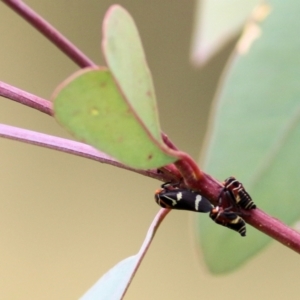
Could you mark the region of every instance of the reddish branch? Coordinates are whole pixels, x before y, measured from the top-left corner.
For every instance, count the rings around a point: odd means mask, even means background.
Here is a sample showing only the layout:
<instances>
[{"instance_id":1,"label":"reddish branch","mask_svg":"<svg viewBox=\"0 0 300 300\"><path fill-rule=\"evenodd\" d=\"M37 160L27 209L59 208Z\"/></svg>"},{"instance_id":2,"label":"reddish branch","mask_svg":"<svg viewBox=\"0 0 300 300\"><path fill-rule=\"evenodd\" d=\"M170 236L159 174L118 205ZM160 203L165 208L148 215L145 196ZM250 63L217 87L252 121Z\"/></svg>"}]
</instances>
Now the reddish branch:
<instances>
[{"instance_id":1,"label":"reddish branch","mask_svg":"<svg viewBox=\"0 0 300 300\"><path fill-rule=\"evenodd\" d=\"M19 89L3 82L0 82L0 96L7 98L27 106L38 110L51 116L53 112L52 108L52 104L50 101L46 100L34 95Z\"/></svg>"},{"instance_id":2,"label":"reddish branch","mask_svg":"<svg viewBox=\"0 0 300 300\"><path fill-rule=\"evenodd\" d=\"M165 181L170 181L179 180L178 169L183 177L185 185L198 191L209 200L216 205L222 188L222 184L209 175L201 171L191 157L187 154L178 150L172 142L163 133L163 141L172 149L178 151L178 155L182 158L173 165L161 168L162 172L155 170L142 171L128 167L87 145L72 141L5 125L0 125L0 136L36 145L45 147L95 160L99 162L110 164L120 168L124 168L144 175L153 178ZM13 0L2 0L41 32L78 65L81 67L91 66L95 64L56 30L21 1ZM258 209L255 209L242 216L246 222L286 246L300 254L300 234L287 226L280 221L270 216ZM0 96L2 96L38 110L52 116L52 106L50 102L26 92L20 90L4 83L0 83Z\"/></svg>"},{"instance_id":3,"label":"reddish branch","mask_svg":"<svg viewBox=\"0 0 300 300\"><path fill-rule=\"evenodd\" d=\"M279 242L300 254L300 234L280 221L268 215L259 209L252 209L254 210L249 210L243 215L243 219L258 230L273 238ZM198 167L195 162L191 162L191 159L188 155L188 159L184 159L184 155L182 159L174 163L183 175L187 174L187 176L183 176L187 187L192 188L200 192L203 196L211 201L214 205L218 205L219 196L223 187L222 184L211 176L199 170L199 172L194 170ZM162 136L165 144L175 151L177 148L168 138L163 132ZM189 174L198 174L198 179L194 176Z\"/></svg>"},{"instance_id":4,"label":"reddish branch","mask_svg":"<svg viewBox=\"0 0 300 300\"><path fill-rule=\"evenodd\" d=\"M90 59L74 45L57 30L29 7L26 4L19 0L1 0L6 4L22 17L46 37L64 53L71 59L79 66L83 68L86 67L95 65L93 61Z\"/></svg>"},{"instance_id":5,"label":"reddish branch","mask_svg":"<svg viewBox=\"0 0 300 300\"><path fill-rule=\"evenodd\" d=\"M0 124L0 137L8 138L9 139L23 142L59 151L93 160L120 168L129 170L140 174L149 177L163 181L171 180L169 176L155 170L140 170L132 168L119 162L113 158L106 154L97 150L91 146L78 142L37 132L2 124Z\"/></svg>"}]
</instances>

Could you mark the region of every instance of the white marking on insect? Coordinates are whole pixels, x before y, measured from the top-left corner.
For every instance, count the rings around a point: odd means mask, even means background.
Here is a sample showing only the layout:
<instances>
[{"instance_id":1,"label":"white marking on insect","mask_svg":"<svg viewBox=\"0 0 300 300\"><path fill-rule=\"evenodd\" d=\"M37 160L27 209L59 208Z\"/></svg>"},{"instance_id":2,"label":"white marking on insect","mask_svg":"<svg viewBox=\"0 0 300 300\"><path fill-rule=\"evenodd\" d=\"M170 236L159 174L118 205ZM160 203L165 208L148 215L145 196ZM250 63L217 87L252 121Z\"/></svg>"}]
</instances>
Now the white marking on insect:
<instances>
[{"instance_id":1,"label":"white marking on insect","mask_svg":"<svg viewBox=\"0 0 300 300\"><path fill-rule=\"evenodd\" d=\"M177 195L177 201L180 201L182 198L182 192L178 192Z\"/></svg>"},{"instance_id":2,"label":"white marking on insect","mask_svg":"<svg viewBox=\"0 0 300 300\"><path fill-rule=\"evenodd\" d=\"M175 206L177 203L177 201L171 198L172 197L164 196L172 202L172 206Z\"/></svg>"},{"instance_id":3,"label":"white marking on insect","mask_svg":"<svg viewBox=\"0 0 300 300\"><path fill-rule=\"evenodd\" d=\"M199 205L200 201L201 203L202 197L201 195L197 195L196 197L195 204L195 210L198 211Z\"/></svg>"}]
</instances>

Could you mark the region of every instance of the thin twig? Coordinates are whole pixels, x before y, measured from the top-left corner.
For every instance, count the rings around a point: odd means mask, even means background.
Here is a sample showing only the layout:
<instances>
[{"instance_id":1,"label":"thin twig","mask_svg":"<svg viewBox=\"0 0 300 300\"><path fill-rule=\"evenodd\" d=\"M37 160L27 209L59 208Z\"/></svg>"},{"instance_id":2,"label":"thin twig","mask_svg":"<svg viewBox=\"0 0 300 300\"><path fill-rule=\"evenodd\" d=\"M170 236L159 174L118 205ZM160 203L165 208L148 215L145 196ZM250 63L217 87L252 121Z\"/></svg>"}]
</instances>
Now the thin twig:
<instances>
[{"instance_id":1,"label":"thin twig","mask_svg":"<svg viewBox=\"0 0 300 300\"><path fill-rule=\"evenodd\" d=\"M49 101L41 98L35 95L29 93L0 81L0 96L10 99L19 103L38 110L51 116L53 113L52 107L52 103Z\"/></svg>"},{"instance_id":2,"label":"thin twig","mask_svg":"<svg viewBox=\"0 0 300 300\"><path fill-rule=\"evenodd\" d=\"M157 230L161 223L169 212L170 212L170 209L160 209L159 211L152 222L147 232L146 236L142 245L139 251L136 256L138 257L138 262L135 266L133 272L132 272L130 280L123 293L122 298L123 300L123 298L126 293L129 286L143 259L149 248Z\"/></svg>"},{"instance_id":3,"label":"thin twig","mask_svg":"<svg viewBox=\"0 0 300 300\"><path fill-rule=\"evenodd\" d=\"M140 170L129 167L119 162L105 153L101 152L90 146L82 143L66 139L45 134L24 129L16 127L3 124L0 124L0 137L2 137L35 145L59 151L70 154L75 155L107 164L120 168L129 170L140 174L149 177L162 181L170 181L168 174L161 173L156 170Z\"/></svg>"},{"instance_id":4,"label":"thin twig","mask_svg":"<svg viewBox=\"0 0 300 300\"><path fill-rule=\"evenodd\" d=\"M46 21L28 6L22 1L18 0L1 0L6 4L22 17L30 23L34 27L46 37L54 44L64 53L79 66L83 68L91 66L96 65L95 63L82 52L72 43L50 24Z\"/></svg>"}]
</instances>

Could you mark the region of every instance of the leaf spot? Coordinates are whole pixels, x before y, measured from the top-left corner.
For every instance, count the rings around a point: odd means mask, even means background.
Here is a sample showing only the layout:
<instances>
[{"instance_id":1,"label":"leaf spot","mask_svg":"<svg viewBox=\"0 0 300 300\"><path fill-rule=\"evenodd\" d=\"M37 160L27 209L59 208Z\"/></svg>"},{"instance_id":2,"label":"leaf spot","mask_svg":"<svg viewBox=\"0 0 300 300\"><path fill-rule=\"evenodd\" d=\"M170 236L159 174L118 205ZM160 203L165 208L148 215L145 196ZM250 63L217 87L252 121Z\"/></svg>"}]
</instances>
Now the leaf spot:
<instances>
[{"instance_id":1,"label":"leaf spot","mask_svg":"<svg viewBox=\"0 0 300 300\"><path fill-rule=\"evenodd\" d=\"M146 94L149 98L153 98L153 95L151 90L149 89L148 89Z\"/></svg>"},{"instance_id":2,"label":"leaf spot","mask_svg":"<svg viewBox=\"0 0 300 300\"><path fill-rule=\"evenodd\" d=\"M99 110L97 108L93 108L90 110L90 114L93 116L98 116L99 114Z\"/></svg>"}]
</instances>

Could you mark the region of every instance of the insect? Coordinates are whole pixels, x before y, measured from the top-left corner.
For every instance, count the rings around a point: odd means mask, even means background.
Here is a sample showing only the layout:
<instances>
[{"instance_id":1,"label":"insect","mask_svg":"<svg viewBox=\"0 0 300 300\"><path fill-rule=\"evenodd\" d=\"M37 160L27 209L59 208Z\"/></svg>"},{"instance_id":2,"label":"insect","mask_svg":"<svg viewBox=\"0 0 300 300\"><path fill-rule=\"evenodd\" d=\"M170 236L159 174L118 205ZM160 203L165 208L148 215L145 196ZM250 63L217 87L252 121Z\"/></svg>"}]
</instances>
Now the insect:
<instances>
[{"instance_id":1,"label":"insect","mask_svg":"<svg viewBox=\"0 0 300 300\"><path fill-rule=\"evenodd\" d=\"M246 236L246 222L235 212L231 211L232 205L228 207L227 203L231 204L234 200L234 204L243 207L240 205L246 203L247 209L257 208L256 207L248 193L244 189L241 183L238 182L234 177L230 177L225 182L224 188L221 193L219 199L219 206L213 206L210 201L198 193L191 190L178 188L179 184L166 183L161 186L161 189L157 190L155 194L155 199L157 204L164 208L173 209L184 210L207 213L208 212L211 219L216 223L238 232L242 236ZM248 194L248 197L244 196Z\"/></svg>"},{"instance_id":2,"label":"insect","mask_svg":"<svg viewBox=\"0 0 300 300\"><path fill-rule=\"evenodd\" d=\"M161 187L161 189L157 190L155 194L155 199L157 204L164 208L193 211L206 213L212 210L213 206L208 200L198 193L188 189L183 189L177 188L178 184L165 183Z\"/></svg>"},{"instance_id":3,"label":"insect","mask_svg":"<svg viewBox=\"0 0 300 300\"><path fill-rule=\"evenodd\" d=\"M255 209L256 207L250 196L246 191L244 187L241 182L237 181L235 177L231 176L224 181L224 188L223 192L228 194L229 198L233 200L234 204L236 204L241 208L242 208L246 210ZM222 195L219 197L222 198Z\"/></svg>"},{"instance_id":4,"label":"insect","mask_svg":"<svg viewBox=\"0 0 300 300\"><path fill-rule=\"evenodd\" d=\"M212 220L218 224L229 228L240 233L241 236L246 236L246 224L244 220L234 212L230 211L230 208L223 209L222 207L217 206L213 208L212 209L209 215Z\"/></svg>"}]
</instances>

